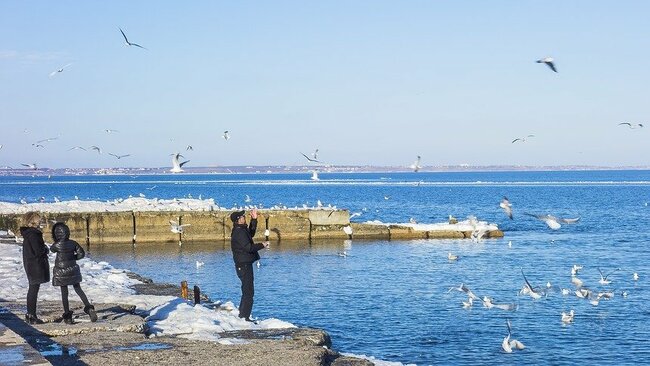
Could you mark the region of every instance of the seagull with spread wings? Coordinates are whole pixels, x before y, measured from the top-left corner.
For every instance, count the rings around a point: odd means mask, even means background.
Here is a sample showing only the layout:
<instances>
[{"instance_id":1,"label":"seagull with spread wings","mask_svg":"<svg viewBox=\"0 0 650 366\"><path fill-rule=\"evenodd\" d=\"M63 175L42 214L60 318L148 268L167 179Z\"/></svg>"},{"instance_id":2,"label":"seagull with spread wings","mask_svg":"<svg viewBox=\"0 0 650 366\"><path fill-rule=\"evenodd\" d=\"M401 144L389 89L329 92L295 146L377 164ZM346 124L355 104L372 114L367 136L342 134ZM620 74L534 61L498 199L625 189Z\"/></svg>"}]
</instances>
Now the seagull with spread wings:
<instances>
[{"instance_id":1,"label":"seagull with spread wings","mask_svg":"<svg viewBox=\"0 0 650 366\"><path fill-rule=\"evenodd\" d=\"M315 159L316 158L312 158L301 152L299 153L309 161L312 162L322 163L320 161Z\"/></svg>"},{"instance_id":2,"label":"seagull with spread wings","mask_svg":"<svg viewBox=\"0 0 650 366\"><path fill-rule=\"evenodd\" d=\"M117 158L118 160L125 157L129 157L131 155L129 154L119 155L111 153L108 153L108 154Z\"/></svg>"},{"instance_id":3,"label":"seagull with spread wings","mask_svg":"<svg viewBox=\"0 0 650 366\"><path fill-rule=\"evenodd\" d=\"M73 64L72 63L68 63L68 64L54 71L49 74L49 77L52 77L58 74L63 72L65 68L66 68Z\"/></svg>"},{"instance_id":4,"label":"seagull with spread wings","mask_svg":"<svg viewBox=\"0 0 650 366\"><path fill-rule=\"evenodd\" d=\"M534 137L536 136L531 134L525 137L517 138L511 141L511 143L515 143L519 141L524 142L529 138Z\"/></svg>"},{"instance_id":5,"label":"seagull with spread wings","mask_svg":"<svg viewBox=\"0 0 650 366\"><path fill-rule=\"evenodd\" d=\"M619 126L622 125L627 125L630 129L634 129L638 127L639 128L643 128L644 126L644 125L640 123L634 124L627 122L623 122L618 124Z\"/></svg>"},{"instance_id":6,"label":"seagull with spread wings","mask_svg":"<svg viewBox=\"0 0 650 366\"><path fill-rule=\"evenodd\" d=\"M558 72L556 68L554 63L554 59L551 57L544 57L544 58L537 60L536 63L542 63L547 65L552 71L556 73Z\"/></svg>"},{"instance_id":7,"label":"seagull with spread wings","mask_svg":"<svg viewBox=\"0 0 650 366\"><path fill-rule=\"evenodd\" d=\"M146 50L146 48L138 44L130 42L125 34L121 28L119 28L119 29L121 33L122 34L127 46L135 46Z\"/></svg>"}]
</instances>

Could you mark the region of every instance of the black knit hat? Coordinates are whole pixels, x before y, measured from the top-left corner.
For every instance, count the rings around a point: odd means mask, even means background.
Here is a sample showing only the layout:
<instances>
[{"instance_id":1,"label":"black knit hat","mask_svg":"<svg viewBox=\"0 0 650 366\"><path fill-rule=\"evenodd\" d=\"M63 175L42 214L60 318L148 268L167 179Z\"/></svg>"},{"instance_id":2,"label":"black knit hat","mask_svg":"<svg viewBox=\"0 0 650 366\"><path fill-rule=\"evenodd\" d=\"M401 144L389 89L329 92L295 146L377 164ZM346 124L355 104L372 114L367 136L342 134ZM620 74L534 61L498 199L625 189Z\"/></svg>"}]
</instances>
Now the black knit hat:
<instances>
[{"instance_id":1,"label":"black knit hat","mask_svg":"<svg viewBox=\"0 0 650 366\"><path fill-rule=\"evenodd\" d=\"M243 210L241 211L236 211L232 213L231 212L230 219L231 219L233 223L237 222L239 218L240 217L245 215L245 211Z\"/></svg>"}]
</instances>

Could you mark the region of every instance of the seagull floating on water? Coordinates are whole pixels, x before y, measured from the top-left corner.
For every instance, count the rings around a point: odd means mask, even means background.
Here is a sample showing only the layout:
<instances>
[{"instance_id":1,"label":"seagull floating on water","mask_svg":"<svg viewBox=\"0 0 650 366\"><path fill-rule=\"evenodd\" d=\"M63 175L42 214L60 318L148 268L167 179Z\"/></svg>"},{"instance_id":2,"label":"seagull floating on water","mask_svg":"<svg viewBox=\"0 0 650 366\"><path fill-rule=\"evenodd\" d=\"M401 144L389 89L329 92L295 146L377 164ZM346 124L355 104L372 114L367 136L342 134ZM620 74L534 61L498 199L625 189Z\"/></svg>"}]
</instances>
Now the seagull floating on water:
<instances>
[{"instance_id":1,"label":"seagull floating on water","mask_svg":"<svg viewBox=\"0 0 650 366\"><path fill-rule=\"evenodd\" d=\"M127 46L135 46L146 50L146 48L140 45L129 41L127 37L121 28L118 28L123 36L123 37L125 41Z\"/></svg>"},{"instance_id":2,"label":"seagull floating on water","mask_svg":"<svg viewBox=\"0 0 650 366\"><path fill-rule=\"evenodd\" d=\"M544 57L544 58L537 60L536 63L543 63L547 65L553 72L557 73L557 70L554 64L554 59L551 57Z\"/></svg>"},{"instance_id":3,"label":"seagull floating on water","mask_svg":"<svg viewBox=\"0 0 650 366\"><path fill-rule=\"evenodd\" d=\"M638 273L634 272L636 273L633 273L633 279L634 281L638 281L639 280L639 276Z\"/></svg>"},{"instance_id":4,"label":"seagull floating on water","mask_svg":"<svg viewBox=\"0 0 650 366\"><path fill-rule=\"evenodd\" d=\"M568 313L562 312L561 315L561 320L564 324L568 324L573 322L574 318L574 311L573 309Z\"/></svg>"},{"instance_id":5,"label":"seagull floating on water","mask_svg":"<svg viewBox=\"0 0 650 366\"><path fill-rule=\"evenodd\" d=\"M449 261L455 261L459 259L459 257L458 256L453 254L450 252L448 252L448 256L447 257Z\"/></svg>"},{"instance_id":6,"label":"seagull floating on water","mask_svg":"<svg viewBox=\"0 0 650 366\"><path fill-rule=\"evenodd\" d=\"M198 261L197 259L196 264L196 268L202 267L204 264L204 262L202 261Z\"/></svg>"}]
</instances>

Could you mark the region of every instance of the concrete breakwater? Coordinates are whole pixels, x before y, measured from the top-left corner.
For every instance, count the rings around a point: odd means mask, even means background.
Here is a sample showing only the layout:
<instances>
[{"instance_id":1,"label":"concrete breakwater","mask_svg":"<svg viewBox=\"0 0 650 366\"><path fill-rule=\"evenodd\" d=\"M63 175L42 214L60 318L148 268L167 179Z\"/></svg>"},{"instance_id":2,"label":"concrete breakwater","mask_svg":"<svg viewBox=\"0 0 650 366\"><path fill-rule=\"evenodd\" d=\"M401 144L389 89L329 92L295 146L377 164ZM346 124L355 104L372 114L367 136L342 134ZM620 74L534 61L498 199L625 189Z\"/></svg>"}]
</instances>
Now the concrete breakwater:
<instances>
[{"instance_id":1,"label":"concrete breakwater","mask_svg":"<svg viewBox=\"0 0 650 366\"><path fill-rule=\"evenodd\" d=\"M232 211L223 210L215 211L173 211L78 212L41 212L47 221L47 227L42 230L47 233L54 222L63 221L70 227L71 237L82 243L91 244L184 242L201 241L230 240L232 225L229 216ZM482 238L492 238L503 237L503 233L495 225L483 223L478 227L475 222L465 222L424 225L369 223L351 223L348 210L311 209L290 210L260 210L255 241L265 240L265 229L269 230L268 240L275 241L289 240L346 239L350 238L342 229L349 225L352 229L354 239L457 239L470 238L479 231ZM11 229L18 235L18 229L22 215L14 213L5 214L0 213L0 229ZM170 220L185 226L182 233L172 233L170 226Z\"/></svg>"}]
</instances>

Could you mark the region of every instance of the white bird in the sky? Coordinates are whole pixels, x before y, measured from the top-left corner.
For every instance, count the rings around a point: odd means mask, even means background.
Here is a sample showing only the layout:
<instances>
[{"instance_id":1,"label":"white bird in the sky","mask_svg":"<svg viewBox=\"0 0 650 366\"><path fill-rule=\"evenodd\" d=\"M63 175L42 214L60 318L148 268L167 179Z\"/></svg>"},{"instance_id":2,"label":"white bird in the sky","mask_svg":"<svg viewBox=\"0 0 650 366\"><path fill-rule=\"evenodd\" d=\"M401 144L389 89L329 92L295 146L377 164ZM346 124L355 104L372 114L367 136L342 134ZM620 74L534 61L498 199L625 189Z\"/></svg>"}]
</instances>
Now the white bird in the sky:
<instances>
[{"instance_id":1,"label":"white bird in the sky","mask_svg":"<svg viewBox=\"0 0 650 366\"><path fill-rule=\"evenodd\" d=\"M100 155L102 153L101 148L100 148L96 146L91 146L90 149L93 150L97 151Z\"/></svg>"},{"instance_id":2,"label":"white bird in the sky","mask_svg":"<svg viewBox=\"0 0 650 366\"><path fill-rule=\"evenodd\" d=\"M512 220L513 218L512 210L512 206L507 197L505 195L499 205L504 211L509 218L510 219Z\"/></svg>"},{"instance_id":3,"label":"white bird in the sky","mask_svg":"<svg viewBox=\"0 0 650 366\"><path fill-rule=\"evenodd\" d=\"M415 172L417 172L422 168L420 164L421 158L422 157L418 155L415 162L409 167Z\"/></svg>"},{"instance_id":4,"label":"white bird in the sky","mask_svg":"<svg viewBox=\"0 0 650 366\"><path fill-rule=\"evenodd\" d=\"M125 34L121 28L118 28L123 36L123 37L125 41L127 46L135 46L146 50L146 48L138 44L130 42Z\"/></svg>"},{"instance_id":5,"label":"white bird in the sky","mask_svg":"<svg viewBox=\"0 0 650 366\"><path fill-rule=\"evenodd\" d=\"M525 348L525 347L522 343L515 339L511 339L512 333L511 325L509 320L508 318L506 323L508 331L508 335L503 339L502 344L502 349L507 353L512 353L514 349L515 350L521 350Z\"/></svg>"},{"instance_id":6,"label":"white bird in the sky","mask_svg":"<svg viewBox=\"0 0 650 366\"><path fill-rule=\"evenodd\" d=\"M131 155L129 154L119 155L111 153L108 153L108 154L117 158L118 160L125 157L129 157Z\"/></svg>"},{"instance_id":7,"label":"white bird in the sky","mask_svg":"<svg viewBox=\"0 0 650 366\"><path fill-rule=\"evenodd\" d=\"M189 145L187 145L186 150L187 151L193 151L193 146Z\"/></svg>"},{"instance_id":8,"label":"white bird in the sky","mask_svg":"<svg viewBox=\"0 0 650 366\"><path fill-rule=\"evenodd\" d=\"M53 138L48 138L40 140L39 139L36 143L38 144L52 141L58 139L58 137L51 137Z\"/></svg>"},{"instance_id":9,"label":"white bird in the sky","mask_svg":"<svg viewBox=\"0 0 650 366\"><path fill-rule=\"evenodd\" d=\"M626 125L631 129L635 129L636 127L643 128L644 126L644 125L640 123L634 124L628 122L618 123L619 127L621 125Z\"/></svg>"},{"instance_id":10,"label":"white bird in the sky","mask_svg":"<svg viewBox=\"0 0 650 366\"><path fill-rule=\"evenodd\" d=\"M188 226L191 226L191 224L186 224L180 225L176 222L172 220L169 221L171 227L170 228L172 233L176 233L181 234L184 232L184 228Z\"/></svg>"},{"instance_id":11,"label":"white bird in the sky","mask_svg":"<svg viewBox=\"0 0 650 366\"><path fill-rule=\"evenodd\" d=\"M49 74L49 77L52 77L58 74L58 73L62 73L64 70L66 68L71 65L72 65L72 63L68 63L68 64L54 71Z\"/></svg>"},{"instance_id":12,"label":"white bird in the sky","mask_svg":"<svg viewBox=\"0 0 650 366\"><path fill-rule=\"evenodd\" d=\"M173 173L178 173L183 172L182 166L190 161L188 160L181 162L179 160L180 156L181 157L185 158L179 153L172 154L173 158L172 159L172 169L169 171Z\"/></svg>"},{"instance_id":13,"label":"white bird in the sky","mask_svg":"<svg viewBox=\"0 0 650 366\"><path fill-rule=\"evenodd\" d=\"M120 131L113 129L104 129L104 133L105 132L110 134L111 133L117 133Z\"/></svg>"},{"instance_id":14,"label":"white bird in the sky","mask_svg":"<svg viewBox=\"0 0 650 366\"><path fill-rule=\"evenodd\" d=\"M315 158L311 158L305 154L301 152L299 153L309 161L312 162L322 163L320 161Z\"/></svg>"},{"instance_id":15,"label":"white bird in the sky","mask_svg":"<svg viewBox=\"0 0 650 366\"><path fill-rule=\"evenodd\" d=\"M600 269L601 268L597 268L600 274L601 279L600 277L599 283L602 285L607 285L611 283L612 281L608 279L608 276L620 270L620 268L616 268L616 269L610 272L605 275L603 273Z\"/></svg>"},{"instance_id":16,"label":"white bird in the sky","mask_svg":"<svg viewBox=\"0 0 650 366\"><path fill-rule=\"evenodd\" d=\"M573 322L574 318L574 314L575 314L574 310L570 310L570 312L568 313L562 312L561 315L561 320L564 324L568 324Z\"/></svg>"},{"instance_id":17,"label":"white bird in the sky","mask_svg":"<svg viewBox=\"0 0 650 366\"><path fill-rule=\"evenodd\" d=\"M525 137L517 138L516 138L510 142L512 143L515 143L519 141L523 142L527 141L528 138L535 137L535 135L530 134Z\"/></svg>"},{"instance_id":18,"label":"white bird in the sky","mask_svg":"<svg viewBox=\"0 0 650 366\"><path fill-rule=\"evenodd\" d=\"M537 60L536 63L543 63L547 65L552 71L557 73L557 70L553 61L555 60L551 57L544 57L544 58Z\"/></svg>"},{"instance_id":19,"label":"white bird in the sky","mask_svg":"<svg viewBox=\"0 0 650 366\"><path fill-rule=\"evenodd\" d=\"M78 146L74 146L76 147L73 147L67 150L70 151L80 149L80 150L87 151L84 147Z\"/></svg>"},{"instance_id":20,"label":"white bird in the sky","mask_svg":"<svg viewBox=\"0 0 650 366\"><path fill-rule=\"evenodd\" d=\"M21 165L27 167L31 169L37 170L38 168L36 163L32 163L28 164L25 163L21 163Z\"/></svg>"},{"instance_id":21,"label":"white bird in the sky","mask_svg":"<svg viewBox=\"0 0 650 366\"><path fill-rule=\"evenodd\" d=\"M313 158L314 159L318 159L317 155L318 156L319 149L318 148L311 154Z\"/></svg>"},{"instance_id":22,"label":"white bird in the sky","mask_svg":"<svg viewBox=\"0 0 650 366\"><path fill-rule=\"evenodd\" d=\"M227 141L230 137L229 132L227 129L226 132L225 130L222 136L224 139L225 140Z\"/></svg>"}]
</instances>

